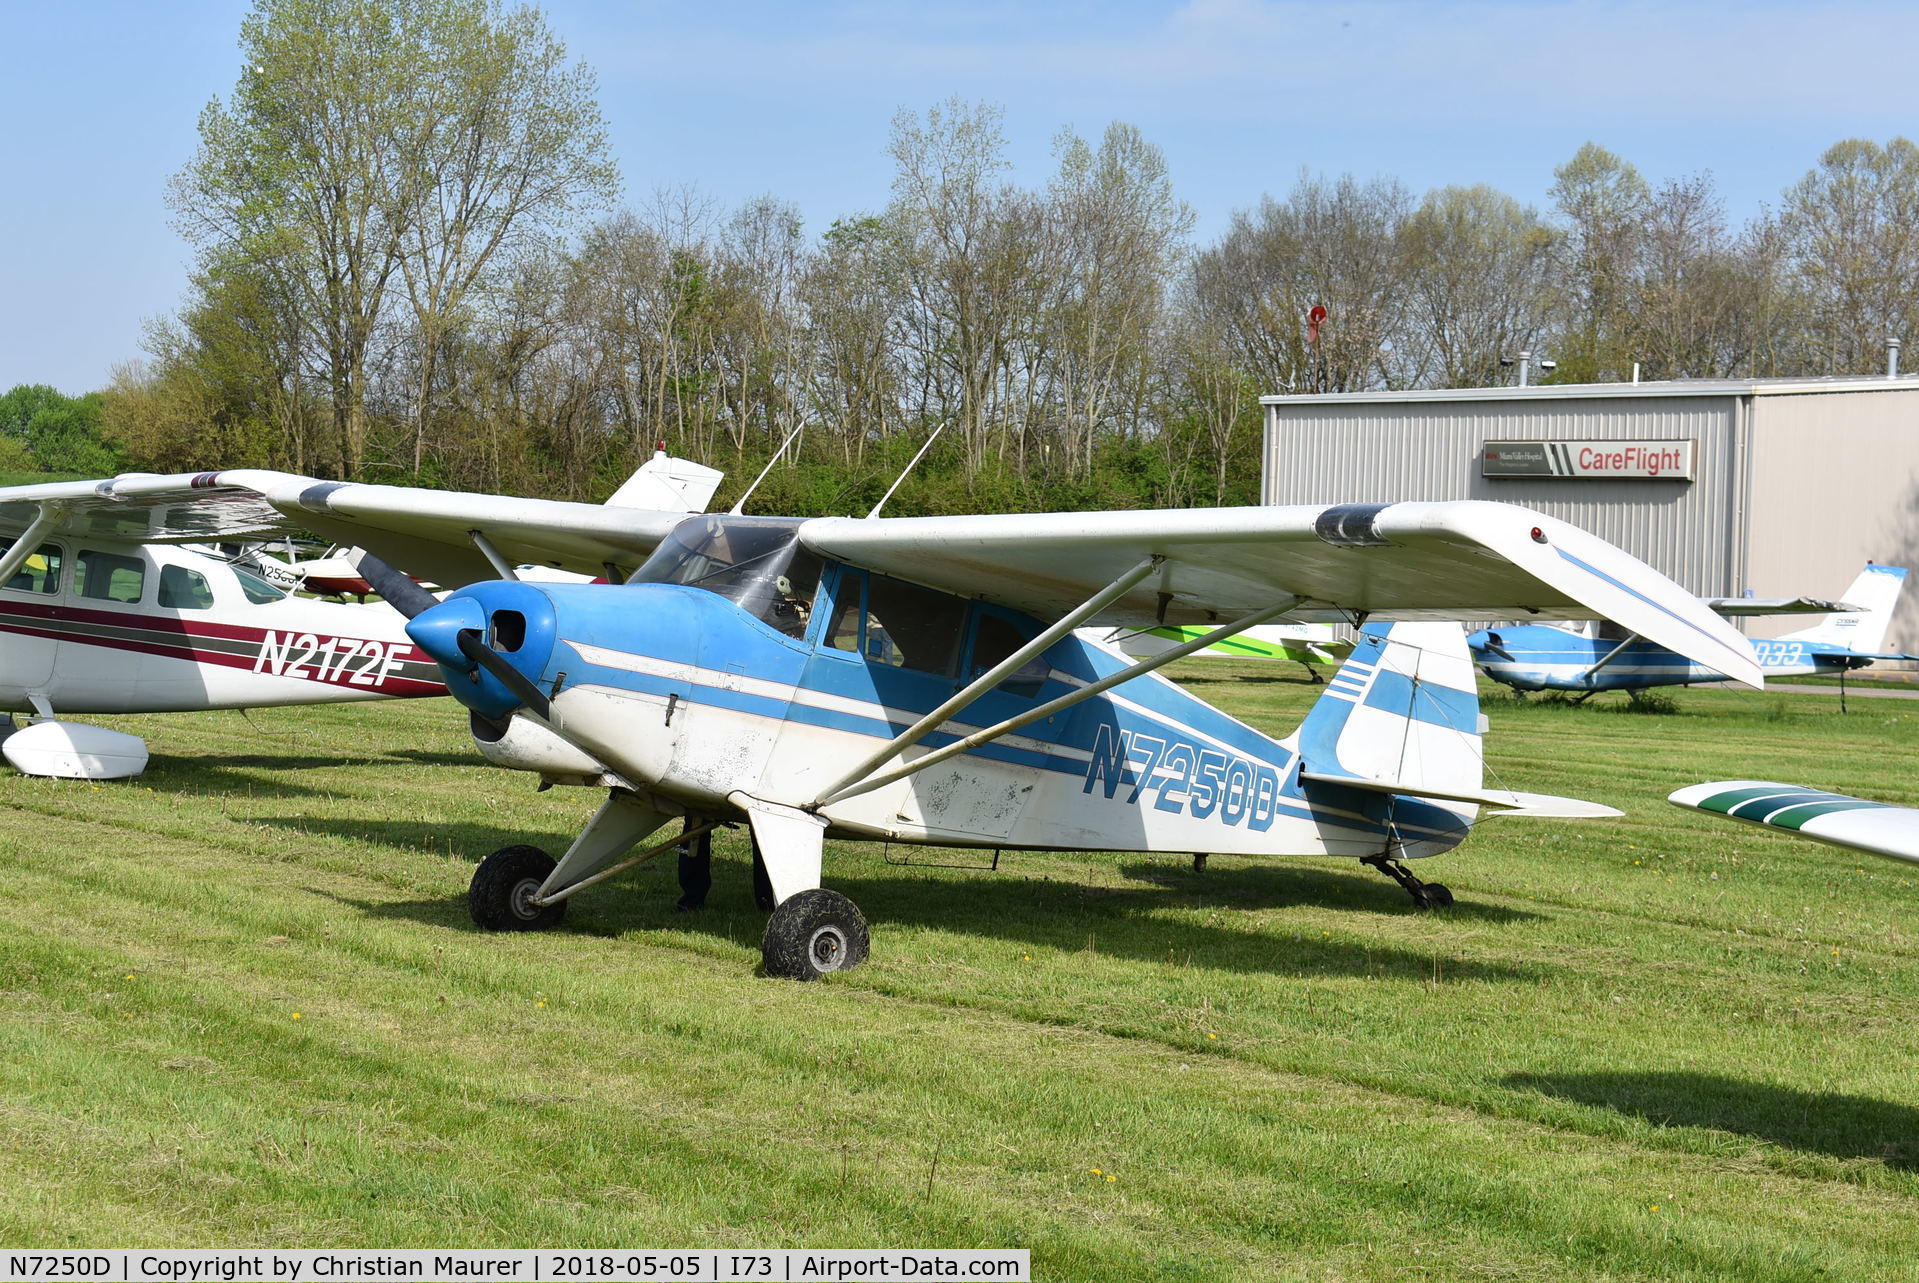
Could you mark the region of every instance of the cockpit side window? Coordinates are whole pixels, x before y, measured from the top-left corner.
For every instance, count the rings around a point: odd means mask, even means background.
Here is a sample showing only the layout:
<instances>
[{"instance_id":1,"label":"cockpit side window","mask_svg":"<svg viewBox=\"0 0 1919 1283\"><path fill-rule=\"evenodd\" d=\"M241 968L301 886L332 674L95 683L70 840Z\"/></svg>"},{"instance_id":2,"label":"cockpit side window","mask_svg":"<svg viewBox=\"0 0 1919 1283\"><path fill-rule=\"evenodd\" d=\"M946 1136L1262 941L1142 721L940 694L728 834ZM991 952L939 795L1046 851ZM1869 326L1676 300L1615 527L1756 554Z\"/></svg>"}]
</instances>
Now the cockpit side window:
<instances>
[{"instance_id":1,"label":"cockpit side window","mask_svg":"<svg viewBox=\"0 0 1919 1283\"><path fill-rule=\"evenodd\" d=\"M214 603L212 590L205 576L190 568L178 565L167 565L162 567L157 594L157 606L169 609L210 609Z\"/></svg>"},{"instance_id":2,"label":"cockpit side window","mask_svg":"<svg viewBox=\"0 0 1919 1283\"><path fill-rule=\"evenodd\" d=\"M834 596L834 612L823 636L824 644L830 648L857 654L861 652L862 624L865 618L864 603L865 574L843 568L839 573Z\"/></svg>"},{"instance_id":3,"label":"cockpit side window","mask_svg":"<svg viewBox=\"0 0 1919 1283\"><path fill-rule=\"evenodd\" d=\"M58 593L61 565L61 549L56 545L48 543L41 545L29 555L4 586L8 590L46 594ZM10 538L0 538L0 555L10 549L16 540Z\"/></svg>"}]
</instances>

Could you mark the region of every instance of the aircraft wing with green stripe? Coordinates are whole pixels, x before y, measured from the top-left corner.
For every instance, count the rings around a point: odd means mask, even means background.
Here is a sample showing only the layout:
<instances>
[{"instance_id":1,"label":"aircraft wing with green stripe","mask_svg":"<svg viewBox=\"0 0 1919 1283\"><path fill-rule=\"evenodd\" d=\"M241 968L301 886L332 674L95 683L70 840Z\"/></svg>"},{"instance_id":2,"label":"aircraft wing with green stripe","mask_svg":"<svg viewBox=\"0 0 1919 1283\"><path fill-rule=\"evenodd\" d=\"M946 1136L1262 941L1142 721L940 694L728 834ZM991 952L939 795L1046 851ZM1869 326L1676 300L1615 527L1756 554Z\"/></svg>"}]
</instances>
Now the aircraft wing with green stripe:
<instances>
[{"instance_id":1,"label":"aircraft wing with green stripe","mask_svg":"<svg viewBox=\"0 0 1919 1283\"><path fill-rule=\"evenodd\" d=\"M1747 780L1704 783L1676 790L1667 800L1682 807L1794 832L1807 838L1919 864L1919 810L1902 807L1786 783Z\"/></svg>"}]
</instances>

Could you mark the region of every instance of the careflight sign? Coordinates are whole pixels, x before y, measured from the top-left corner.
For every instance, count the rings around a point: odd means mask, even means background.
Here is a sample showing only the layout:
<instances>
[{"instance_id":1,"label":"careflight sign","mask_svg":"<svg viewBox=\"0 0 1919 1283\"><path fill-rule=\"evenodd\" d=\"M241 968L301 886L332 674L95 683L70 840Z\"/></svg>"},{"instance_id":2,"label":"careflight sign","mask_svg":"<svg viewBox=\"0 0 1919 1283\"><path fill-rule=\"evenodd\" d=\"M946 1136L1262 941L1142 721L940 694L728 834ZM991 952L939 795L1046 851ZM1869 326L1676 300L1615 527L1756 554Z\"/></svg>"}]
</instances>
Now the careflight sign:
<instances>
[{"instance_id":1,"label":"careflight sign","mask_svg":"<svg viewBox=\"0 0 1919 1283\"><path fill-rule=\"evenodd\" d=\"M1556 440L1552 441L1486 441L1481 449L1482 476L1493 478L1550 476L1571 478L1598 479L1692 481L1695 445L1692 440L1640 441L1596 440Z\"/></svg>"}]
</instances>

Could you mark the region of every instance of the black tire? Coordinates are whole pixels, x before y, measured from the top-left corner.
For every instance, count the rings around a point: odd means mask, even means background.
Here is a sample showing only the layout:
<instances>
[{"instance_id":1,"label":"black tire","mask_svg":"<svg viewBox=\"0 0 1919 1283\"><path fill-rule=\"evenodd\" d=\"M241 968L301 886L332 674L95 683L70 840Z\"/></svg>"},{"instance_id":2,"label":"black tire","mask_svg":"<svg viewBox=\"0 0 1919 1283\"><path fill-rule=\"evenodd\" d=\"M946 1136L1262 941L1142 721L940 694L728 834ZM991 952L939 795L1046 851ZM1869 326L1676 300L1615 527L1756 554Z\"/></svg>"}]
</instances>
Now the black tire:
<instances>
[{"instance_id":1,"label":"black tire","mask_svg":"<svg viewBox=\"0 0 1919 1283\"><path fill-rule=\"evenodd\" d=\"M529 900L555 868L555 860L542 849L529 845L517 845L499 849L484 859L475 872L469 891L469 911L475 923L488 931L521 931L546 930L558 926L566 915L568 901L562 900L543 906L532 905Z\"/></svg>"},{"instance_id":2,"label":"black tire","mask_svg":"<svg viewBox=\"0 0 1919 1283\"><path fill-rule=\"evenodd\" d=\"M1425 883L1416 890L1413 896L1416 907L1423 909L1439 909L1449 907L1454 903L1453 896L1449 889L1442 884L1432 883Z\"/></svg>"},{"instance_id":3,"label":"black tire","mask_svg":"<svg viewBox=\"0 0 1919 1283\"><path fill-rule=\"evenodd\" d=\"M766 976L807 981L816 980L831 972L849 970L867 959L871 937L867 924L856 905L842 894L819 887L798 893L775 908L768 920L763 940L763 960Z\"/></svg>"}]
</instances>

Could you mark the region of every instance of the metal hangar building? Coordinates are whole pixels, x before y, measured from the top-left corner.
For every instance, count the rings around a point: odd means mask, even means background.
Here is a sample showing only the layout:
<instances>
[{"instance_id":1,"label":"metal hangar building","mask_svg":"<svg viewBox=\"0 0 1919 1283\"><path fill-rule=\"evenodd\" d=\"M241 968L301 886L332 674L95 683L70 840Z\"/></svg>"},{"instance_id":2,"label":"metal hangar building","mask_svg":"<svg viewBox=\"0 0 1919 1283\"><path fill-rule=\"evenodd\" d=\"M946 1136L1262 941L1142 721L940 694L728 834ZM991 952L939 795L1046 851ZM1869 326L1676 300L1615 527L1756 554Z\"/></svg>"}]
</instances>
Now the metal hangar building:
<instances>
[{"instance_id":1,"label":"metal hangar building","mask_svg":"<svg viewBox=\"0 0 1919 1283\"><path fill-rule=\"evenodd\" d=\"M1269 504L1485 499L1522 504L1583 527L1619 545L1700 595L1839 597L1867 560L1919 569L1919 378L1873 376L1791 380L1698 380L1276 396L1264 397L1263 501ZM1919 590L1905 593L1886 641L1887 649L1919 651ZM1742 620L1751 635L1765 636L1806 626L1805 618Z\"/></svg>"}]
</instances>

